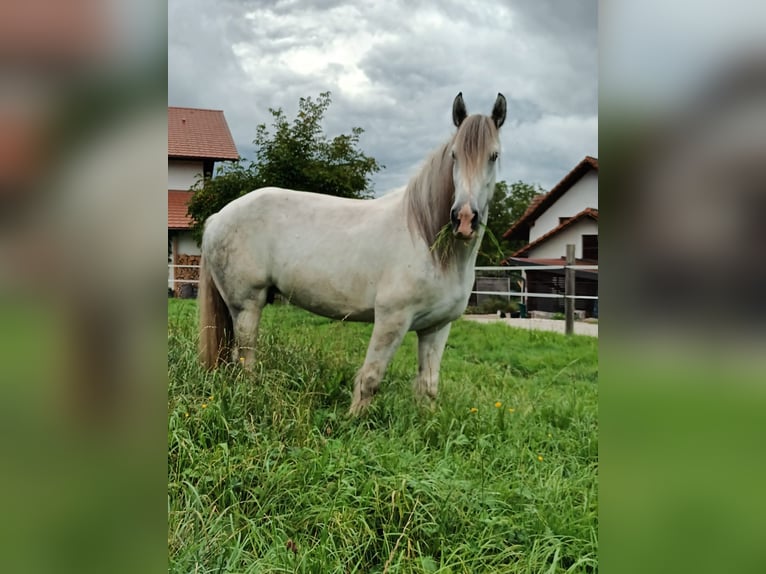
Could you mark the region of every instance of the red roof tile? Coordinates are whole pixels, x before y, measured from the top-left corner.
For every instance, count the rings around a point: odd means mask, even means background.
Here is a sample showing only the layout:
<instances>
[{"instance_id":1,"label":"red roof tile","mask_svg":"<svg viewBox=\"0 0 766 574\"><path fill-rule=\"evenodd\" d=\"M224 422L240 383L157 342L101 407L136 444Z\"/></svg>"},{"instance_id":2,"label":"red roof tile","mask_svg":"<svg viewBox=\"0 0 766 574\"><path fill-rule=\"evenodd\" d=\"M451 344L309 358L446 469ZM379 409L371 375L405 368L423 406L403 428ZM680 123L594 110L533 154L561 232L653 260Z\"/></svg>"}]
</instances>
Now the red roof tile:
<instances>
[{"instance_id":1,"label":"red roof tile","mask_svg":"<svg viewBox=\"0 0 766 574\"><path fill-rule=\"evenodd\" d=\"M535 247L582 219L588 217L598 222L598 209L586 208L580 212L538 238L534 241L523 247L512 254L512 257L518 257L522 256Z\"/></svg>"},{"instance_id":2,"label":"red roof tile","mask_svg":"<svg viewBox=\"0 0 766 574\"><path fill-rule=\"evenodd\" d=\"M545 198L546 194L538 194L533 197L528 207L525 211L520 220L528 216L531 212L535 210L542 200Z\"/></svg>"},{"instance_id":3,"label":"red roof tile","mask_svg":"<svg viewBox=\"0 0 766 574\"><path fill-rule=\"evenodd\" d=\"M173 229L177 230L190 228L192 224L192 219L187 212L187 205L193 194L191 191L168 190L168 229Z\"/></svg>"},{"instance_id":4,"label":"red roof tile","mask_svg":"<svg viewBox=\"0 0 766 574\"><path fill-rule=\"evenodd\" d=\"M168 107L168 157L177 158L201 158L215 160L235 160L240 158L222 111L192 108Z\"/></svg>"},{"instance_id":5,"label":"red roof tile","mask_svg":"<svg viewBox=\"0 0 766 574\"><path fill-rule=\"evenodd\" d=\"M536 196L530 204L530 206L521 218L510 228L503 235L503 239L524 239L529 238L527 234L531 223L535 220L588 172L592 169L599 171L598 159L587 155L583 160L576 165L560 182L538 200Z\"/></svg>"}]
</instances>

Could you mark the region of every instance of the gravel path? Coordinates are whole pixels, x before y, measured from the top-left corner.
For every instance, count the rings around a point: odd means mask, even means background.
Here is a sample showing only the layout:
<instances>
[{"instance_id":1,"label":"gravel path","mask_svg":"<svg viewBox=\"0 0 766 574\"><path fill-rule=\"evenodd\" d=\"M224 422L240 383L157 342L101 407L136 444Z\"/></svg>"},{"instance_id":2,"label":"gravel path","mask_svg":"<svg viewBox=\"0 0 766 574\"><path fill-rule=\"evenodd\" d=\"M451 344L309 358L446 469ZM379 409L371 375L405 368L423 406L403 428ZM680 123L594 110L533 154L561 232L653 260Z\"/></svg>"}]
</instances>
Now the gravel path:
<instances>
[{"instance_id":1,"label":"gravel path","mask_svg":"<svg viewBox=\"0 0 766 574\"><path fill-rule=\"evenodd\" d=\"M537 319L498 318L497 315L463 315L464 319L470 320L483 323L494 322L502 322L510 326L518 328L529 329L545 330L558 332L563 334L565 331L565 320ZM598 324L587 323L580 321L575 321L574 326L574 333L578 335L584 335L598 337Z\"/></svg>"}]
</instances>

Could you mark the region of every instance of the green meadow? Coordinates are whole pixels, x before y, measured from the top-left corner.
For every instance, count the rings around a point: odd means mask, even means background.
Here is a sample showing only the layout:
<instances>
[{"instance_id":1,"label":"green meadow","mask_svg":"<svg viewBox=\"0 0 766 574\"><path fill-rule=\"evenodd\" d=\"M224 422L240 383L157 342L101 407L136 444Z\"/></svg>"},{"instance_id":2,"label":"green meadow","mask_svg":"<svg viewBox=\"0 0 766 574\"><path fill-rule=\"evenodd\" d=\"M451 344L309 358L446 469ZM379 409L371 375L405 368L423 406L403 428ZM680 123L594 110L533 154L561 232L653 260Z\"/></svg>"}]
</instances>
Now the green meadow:
<instances>
[{"instance_id":1,"label":"green meadow","mask_svg":"<svg viewBox=\"0 0 766 574\"><path fill-rule=\"evenodd\" d=\"M169 300L168 337L168 571L183 573L474 573L481 572L534 573L597 572L598 539L598 339L513 329L501 324L480 324L461 319L454 323L442 364L439 398L433 411L416 405L410 387L417 368L415 333L408 334L392 362L370 410L358 419L347 416L355 371L361 366L372 326L331 321L287 305L269 305L264 312L255 369L251 374L234 365L207 373L197 362L197 301Z\"/></svg>"}]
</instances>

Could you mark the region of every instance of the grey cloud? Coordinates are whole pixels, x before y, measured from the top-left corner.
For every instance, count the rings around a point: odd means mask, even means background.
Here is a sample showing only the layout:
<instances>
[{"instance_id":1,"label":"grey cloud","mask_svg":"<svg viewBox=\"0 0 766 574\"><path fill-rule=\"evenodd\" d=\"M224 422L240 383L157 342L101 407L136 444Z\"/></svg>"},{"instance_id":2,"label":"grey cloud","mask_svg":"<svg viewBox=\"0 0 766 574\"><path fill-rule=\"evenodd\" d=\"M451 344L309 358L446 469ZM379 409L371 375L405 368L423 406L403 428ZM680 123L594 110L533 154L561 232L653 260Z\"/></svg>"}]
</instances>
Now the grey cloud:
<instances>
[{"instance_id":1,"label":"grey cloud","mask_svg":"<svg viewBox=\"0 0 766 574\"><path fill-rule=\"evenodd\" d=\"M569 40L575 38L588 43L595 41L597 33L598 19L598 3L587 0L575 0L564 2L557 0L534 0L518 5L515 13L519 18L523 26L531 32L565 38Z\"/></svg>"},{"instance_id":2,"label":"grey cloud","mask_svg":"<svg viewBox=\"0 0 766 574\"><path fill-rule=\"evenodd\" d=\"M269 107L283 108L289 117L296 111L298 98L329 90L333 100L324 125L330 137L358 126L366 130L361 139L362 149L387 167L374 178L378 193L404 184L427 154L452 133L450 106L457 91L463 91L470 112L488 113L498 90L509 99L509 120L503 131L504 156L499 177L512 181L520 178L549 187L587 153L597 153L596 115L597 111L597 4L595 0L579 2L526 2L513 4L448 0L442 2L380 1L305 0L247 1L169 0L169 104L223 108L241 154L252 160L256 125L270 122ZM326 61L319 71L293 70L283 63L287 51L311 48L324 52L356 34L356 44L347 44L345 50L365 52L352 71L343 61ZM363 74L369 84L363 93L346 91L342 79L351 72Z\"/></svg>"}]
</instances>

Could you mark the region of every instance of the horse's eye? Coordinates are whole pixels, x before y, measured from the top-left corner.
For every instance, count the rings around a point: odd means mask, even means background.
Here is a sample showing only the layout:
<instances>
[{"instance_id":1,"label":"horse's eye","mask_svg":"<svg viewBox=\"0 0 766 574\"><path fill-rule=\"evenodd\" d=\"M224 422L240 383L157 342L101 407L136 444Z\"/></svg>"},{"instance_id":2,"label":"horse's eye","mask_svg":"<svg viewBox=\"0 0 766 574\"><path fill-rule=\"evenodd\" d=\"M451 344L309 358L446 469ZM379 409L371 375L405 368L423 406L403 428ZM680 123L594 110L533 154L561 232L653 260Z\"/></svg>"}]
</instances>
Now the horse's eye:
<instances>
[{"instance_id":1,"label":"horse's eye","mask_svg":"<svg viewBox=\"0 0 766 574\"><path fill-rule=\"evenodd\" d=\"M490 160L491 162L495 162L497 160L498 156L498 152L493 152L490 156Z\"/></svg>"}]
</instances>

